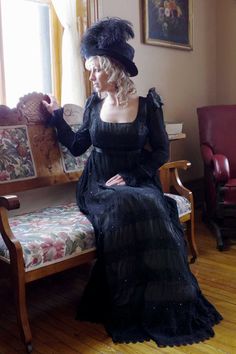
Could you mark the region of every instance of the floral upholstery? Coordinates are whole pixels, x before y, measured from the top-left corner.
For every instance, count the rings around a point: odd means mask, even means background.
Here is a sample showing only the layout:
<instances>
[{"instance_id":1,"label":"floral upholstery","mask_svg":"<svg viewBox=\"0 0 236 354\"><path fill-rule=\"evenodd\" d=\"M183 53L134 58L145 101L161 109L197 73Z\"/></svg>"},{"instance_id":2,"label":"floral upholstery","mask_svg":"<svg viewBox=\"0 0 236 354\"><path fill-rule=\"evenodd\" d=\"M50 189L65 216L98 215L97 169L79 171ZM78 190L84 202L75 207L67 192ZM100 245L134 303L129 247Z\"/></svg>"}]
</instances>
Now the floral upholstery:
<instances>
[{"instance_id":1,"label":"floral upholstery","mask_svg":"<svg viewBox=\"0 0 236 354\"><path fill-rule=\"evenodd\" d=\"M84 168L87 160L91 152L91 148L88 149L85 153L80 156L77 157L73 156L67 148L61 144L60 145L61 155L63 166L65 172L82 171ZM71 127L74 132L78 130L80 128L81 124L70 124Z\"/></svg>"},{"instance_id":2,"label":"floral upholstery","mask_svg":"<svg viewBox=\"0 0 236 354\"><path fill-rule=\"evenodd\" d=\"M0 127L0 183L9 182L17 180L21 180L36 177L35 169L27 130L27 126L19 125L17 126L4 126Z\"/></svg>"},{"instance_id":3,"label":"floral upholstery","mask_svg":"<svg viewBox=\"0 0 236 354\"><path fill-rule=\"evenodd\" d=\"M191 212L191 204L188 199L182 196L173 194L165 193L165 195L169 197L174 199L175 200L177 204L178 212L179 217L181 217Z\"/></svg>"},{"instance_id":4,"label":"floral upholstery","mask_svg":"<svg viewBox=\"0 0 236 354\"><path fill-rule=\"evenodd\" d=\"M95 242L94 231L91 223L78 209L76 203L70 203L62 206L45 208L39 211L33 212L10 218L10 225L13 233L20 242L22 246L25 266L27 270L56 262L66 257L71 257L84 251L95 247ZM191 211L191 205L187 199L183 197L171 194L165 194L176 200L179 214L179 217ZM2 239L0 237L0 256L9 259L9 253Z\"/></svg>"},{"instance_id":5,"label":"floral upholstery","mask_svg":"<svg viewBox=\"0 0 236 354\"><path fill-rule=\"evenodd\" d=\"M70 202L70 204L54 207L49 207L36 212L33 212L10 218L10 225L13 232L22 245L25 265L25 268L37 267L49 262L53 262L66 257L76 254L94 247L94 231L92 226L88 219L79 211L76 204ZM0 239L0 255L9 259L9 252Z\"/></svg>"},{"instance_id":6,"label":"floral upholstery","mask_svg":"<svg viewBox=\"0 0 236 354\"><path fill-rule=\"evenodd\" d=\"M67 148L61 145L60 146L62 158L62 160L64 171L64 172L68 172L81 171L84 169L86 162L91 152L91 149L88 149L85 153L80 156L77 157L73 156Z\"/></svg>"}]
</instances>

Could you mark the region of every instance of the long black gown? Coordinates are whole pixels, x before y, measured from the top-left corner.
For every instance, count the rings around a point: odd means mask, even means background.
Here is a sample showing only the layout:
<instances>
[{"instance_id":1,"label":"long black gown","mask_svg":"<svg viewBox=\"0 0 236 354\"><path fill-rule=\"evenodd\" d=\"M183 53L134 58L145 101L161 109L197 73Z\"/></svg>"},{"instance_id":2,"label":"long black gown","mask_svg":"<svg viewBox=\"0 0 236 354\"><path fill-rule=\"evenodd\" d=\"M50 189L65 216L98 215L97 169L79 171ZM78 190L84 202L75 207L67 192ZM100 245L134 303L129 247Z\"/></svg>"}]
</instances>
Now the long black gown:
<instances>
[{"instance_id":1,"label":"long black gown","mask_svg":"<svg viewBox=\"0 0 236 354\"><path fill-rule=\"evenodd\" d=\"M183 232L179 221L175 202L163 195L159 179L156 176L156 171L168 158L168 138L165 131L160 98L152 88L146 97L140 97L137 117L132 123L109 123L101 120L100 113L103 101L95 94L88 99L85 109L83 126L74 134L63 119L63 109L53 112L52 125L56 126L59 140L75 155L80 155L92 144L93 149L77 187L77 202L80 210L86 214L91 221L95 229L98 258L95 265L79 306L77 318L83 320L102 322L114 342L134 342L153 339L159 346L189 344L201 341L215 335L211 327L223 318L202 294L195 278L189 269ZM106 186L104 182L119 172L127 182L125 186ZM148 141L151 146L152 152L143 149Z\"/></svg>"}]
</instances>

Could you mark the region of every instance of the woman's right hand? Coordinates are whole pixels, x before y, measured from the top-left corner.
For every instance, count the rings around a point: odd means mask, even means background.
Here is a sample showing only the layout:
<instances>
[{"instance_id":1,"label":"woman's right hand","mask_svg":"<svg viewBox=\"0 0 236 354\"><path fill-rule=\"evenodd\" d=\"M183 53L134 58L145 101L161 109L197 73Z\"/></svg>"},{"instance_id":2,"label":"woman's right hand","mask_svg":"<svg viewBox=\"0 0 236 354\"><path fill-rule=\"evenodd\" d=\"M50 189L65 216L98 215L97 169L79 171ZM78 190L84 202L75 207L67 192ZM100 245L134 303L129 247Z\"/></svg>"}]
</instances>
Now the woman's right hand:
<instances>
[{"instance_id":1,"label":"woman's right hand","mask_svg":"<svg viewBox=\"0 0 236 354\"><path fill-rule=\"evenodd\" d=\"M54 111L60 108L60 107L55 97L49 94L50 102L45 101L47 100L42 100L42 103L49 113L52 114L53 112Z\"/></svg>"},{"instance_id":2,"label":"woman's right hand","mask_svg":"<svg viewBox=\"0 0 236 354\"><path fill-rule=\"evenodd\" d=\"M105 184L106 186L121 185L126 185L126 184L122 176L118 174L116 174L116 175L112 177L108 180L107 180Z\"/></svg>"}]
</instances>

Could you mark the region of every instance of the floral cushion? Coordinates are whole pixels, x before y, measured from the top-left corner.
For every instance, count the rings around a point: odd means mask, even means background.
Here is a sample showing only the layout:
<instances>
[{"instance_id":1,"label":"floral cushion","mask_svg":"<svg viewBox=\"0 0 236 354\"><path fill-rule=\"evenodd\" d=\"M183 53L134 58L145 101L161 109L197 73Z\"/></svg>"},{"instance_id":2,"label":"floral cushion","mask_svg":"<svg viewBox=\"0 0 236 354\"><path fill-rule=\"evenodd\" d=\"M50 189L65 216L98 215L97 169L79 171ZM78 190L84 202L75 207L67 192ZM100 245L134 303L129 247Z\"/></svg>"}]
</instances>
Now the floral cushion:
<instances>
[{"instance_id":1,"label":"floral cushion","mask_svg":"<svg viewBox=\"0 0 236 354\"><path fill-rule=\"evenodd\" d=\"M165 195L175 200L177 204L178 212L179 217L181 217L191 212L191 204L188 199L182 196L173 194L165 193Z\"/></svg>"},{"instance_id":2,"label":"floral cushion","mask_svg":"<svg viewBox=\"0 0 236 354\"><path fill-rule=\"evenodd\" d=\"M89 220L79 211L75 202L59 206L45 208L39 211L33 212L10 218L10 225L13 232L22 245L25 267L27 270L56 262L63 258L72 256L95 247L95 240L93 227ZM187 199L178 195L166 194L168 196L176 200L179 214L180 217L191 211L191 205ZM0 237L0 256L9 259L9 253L2 239Z\"/></svg>"},{"instance_id":3,"label":"floral cushion","mask_svg":"<svg viewBox=\"0 0 236 354\"><path fill-rule=\"evenodd\" d=\"M61 258L71 256L94 247L95 246L94 231L92 226L88 219L79 211L75 202L70 204L54 207L49 207L36 212L33 212L10 218L10 225L13 232L22 245L25 265L25 268L38 267L50 262L52 263L61 259ZM0 255L9 259L9 252L0 238Z\"/></svg>"}]
</instances>

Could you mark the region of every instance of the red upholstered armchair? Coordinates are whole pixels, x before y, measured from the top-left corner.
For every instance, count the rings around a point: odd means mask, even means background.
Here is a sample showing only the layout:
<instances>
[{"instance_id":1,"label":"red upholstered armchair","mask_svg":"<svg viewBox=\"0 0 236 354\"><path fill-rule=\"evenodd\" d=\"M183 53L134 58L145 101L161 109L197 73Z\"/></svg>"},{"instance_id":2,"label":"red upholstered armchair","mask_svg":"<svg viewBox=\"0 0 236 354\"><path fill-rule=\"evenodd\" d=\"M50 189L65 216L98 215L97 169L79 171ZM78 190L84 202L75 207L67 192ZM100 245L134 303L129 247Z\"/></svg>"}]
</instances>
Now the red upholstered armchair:
<instances>
[{"instance_id":1,"label":"red upholstered armchair","mask_svg":"<svg viewBox=\"0 0 236 354\"><path fill-rule=\"evenodd\" d=\"M217 246L219 250L223 250L224 246L223 238L230 230L229 226L236 228L234 221L236 221L236 105L218 105L198 108L197 111L199 123L199 128L201 152L204 164L204 174L205 202L204 215L206 219L214 229L217 239Z\"/></svg>"}]
</instances>

